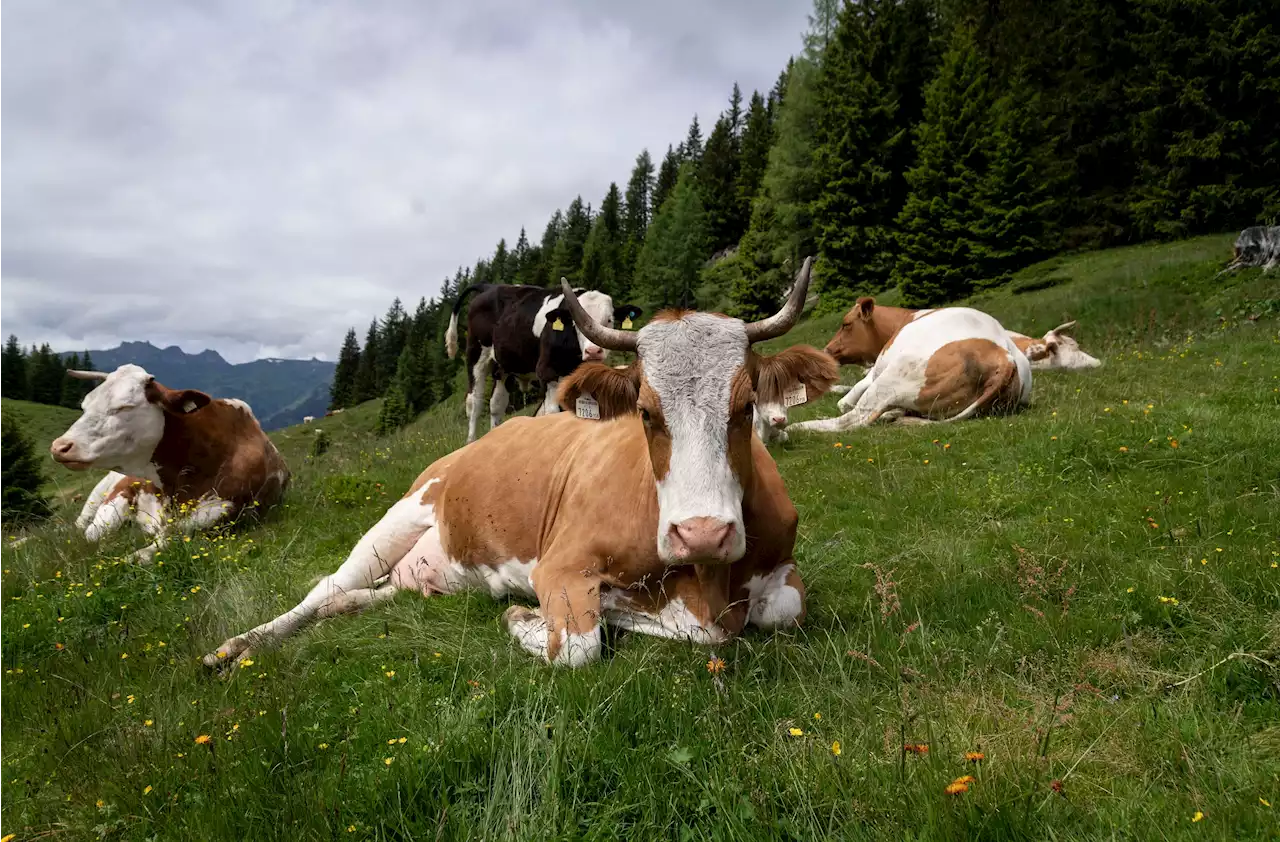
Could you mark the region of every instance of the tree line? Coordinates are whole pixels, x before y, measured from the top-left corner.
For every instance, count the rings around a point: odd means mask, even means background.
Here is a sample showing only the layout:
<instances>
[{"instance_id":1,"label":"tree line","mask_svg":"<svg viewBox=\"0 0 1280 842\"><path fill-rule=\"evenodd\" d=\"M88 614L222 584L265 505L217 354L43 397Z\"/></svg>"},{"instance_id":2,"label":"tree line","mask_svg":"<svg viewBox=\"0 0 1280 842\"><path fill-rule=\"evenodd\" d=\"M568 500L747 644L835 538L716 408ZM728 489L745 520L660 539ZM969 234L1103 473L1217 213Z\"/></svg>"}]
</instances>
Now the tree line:
<instances>
[{"instance_id":1,"label":"tree line","mask_svg":"<svg viewBox=\"0 0 1280 842\"><path fill-rule=\"evenodd\" d=\"M493 253L458 273L430 306L447 315L457 292L471 282L557 286L560 277L646 307L694 306L756 319L773 310L803 257L816 254L814 280L824 312L843 310L858 296L897 287L908 306L935 306L1007 281L1014 271L1051 253L1235 229L1280 216L1280 51L1273 4L1252 0L892 0L815 0L801 51L783 68L771 90L745 97L736 83L705 139L699 117L658 162L642 149L623 188L611 183L596 210L580 196L552 215L537 243L522 228L513 247L502 238ZM371 326L365 345L400 347L385 321ZM455 368L430 367L427 406L442 391L431 377L451 377ZM363 396L379 396L391 387L395 365L384 374ZM344 345L349 369L360 353L352 332ZM357 392L335 381L335 407ZM426 407L404 396L409 415Z\"/></svg>"},{"instance_id":2,"label":"tree line","mask_svg":"<svg viewBox=\"0 0 1280 842\"><path fill-rule=\"evenodd\" d=\"M64 357L53 351L47 343L24 350L16 336L10 335L0 355L0 392L4 397L75 409L79 409L83 399L96 384L90 381L77 380L64 375L68 369L92 370L93 364L89 351Z\"/></svg>"}]
</instances>

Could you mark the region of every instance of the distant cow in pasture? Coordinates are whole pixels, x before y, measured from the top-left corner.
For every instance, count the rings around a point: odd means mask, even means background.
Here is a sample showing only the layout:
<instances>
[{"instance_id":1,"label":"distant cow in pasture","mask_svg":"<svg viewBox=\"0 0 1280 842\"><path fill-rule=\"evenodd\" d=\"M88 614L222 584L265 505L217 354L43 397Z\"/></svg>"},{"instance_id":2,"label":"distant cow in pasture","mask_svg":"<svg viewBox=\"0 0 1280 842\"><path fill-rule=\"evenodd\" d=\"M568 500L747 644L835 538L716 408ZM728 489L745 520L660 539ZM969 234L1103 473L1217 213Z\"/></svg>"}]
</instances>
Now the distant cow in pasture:
<instances>
[{"instance_id":1,"label":"distant cow in pasture","mask_svg":"<svg viewBox=\"0 0 1280 842\"><path fill-rule=\"evenodd\" d=\"M854 363L871 367L861 382L852 387L840 402L843 416L792 424L789 430L840 431L884 421L902 420L907 423L962 420L979 414L1012 411L1029 403L1032 383L1030 361L999 322L986 313L965 307L915 311L902 308L876 306L872 298L862 298L851 308L825 350L840 364Z\"/></svg>"},{"instance_id":2,"label":"distant cow in pasture","mask_svg":"<svg viewBox=\"0 0 1280 842\"><path fill-rule=\"evenodd\" d=\"M555 399L559 380L571 373L583 361L603 361L606 352L578 331L563 304L563 293L532 286L480 284L467 287L458 294L446 333L446 350L451 359L458 353L457 317L468 295L477 292L467 311L467 356L468 390L465 402L468 418L468 443L475 440L489 372L493 369L495 384L489 404L492 428L501 423L517 380L527 383L535 379L545 387L545 397L537 415L560 411ZM612 328L616 321L626 327L643 312L635 305L614 306L611 296L601 292L577 290L581 304L601 326Z\"/></svg>"},{"instance_id":3,"label":"distant cow in pasture","mask_svg":"<svg viewBox=\"0 0 1280 842\"><path fill-rule=\"evenodd\" d=\"M304 416L303 421L304 424L309 424L315 421L315 416Z\"/></svg>"},{"instance_id":4,"label":"distant cow in pasture","mask_svg":"<svg viewBox=\"0 0 1280 842\"><path fill-rule=\"evenodd\" d=\"M241 635L229 639L203 659L209 667L234 666L256 649L279 643L315 620L373 605L406 588L428 595L480 588L497 598L513 593L538 600L538 611L515 605L505 612L505 624L521 647L553 664L581 666L601 657L603 624L668 638L716 644L751 626L768 629L796 626L805 617L805 589L792 557L798 518L775 464L752 428L758 378L770 359L752 352L752 344L786 333L799 316L812 264L807 260L792 296L775 316L750 324L718 314L665 310L637 333L606 327L564 284L564 299L577 327L595 348L638 353L638 360L621 371L599 362L584 363L561 384L558 400L567 406L590 394L601 418L590 422L568 412L513 420L432 464L355 547L336 572L320 581L296 607ZM799 368L779 376L788 382L803 376Z\"/></svg>"},{"instance_id":5,"label":"distant cow in pasture","mask_svg":"<svg viewBox=\"0 0 1280 842\"><path fill-rule=\"evenodd\" d=\"M134 556L148 561L169 541L171 528L185 533L237 518L243 511L264 510L279 502L291 478L287 466L246 403L235 399L214 399L201 391L168 389L138 365L123 365L112 373L68 371L72 378L102 381L82 401L82 415L50 448L53 459L70 470L108 469L113 472L98 483L76 522L94 542L131 518L157 539Z\"/></svg>"},{"instance_id":6,"label":"distant cow in pasture","mask_svg":"<svg viewBox=\"0 0 1280 842\"><path fill-rule=\"evenodd\" d=\"M1268 272L1280 262L1280 226L1252 226L1241 231L1233 245L1233 260L1222 272L1234 271L1240 268L1261 266L1264 272Z\"/></svg>"}]
</instances>

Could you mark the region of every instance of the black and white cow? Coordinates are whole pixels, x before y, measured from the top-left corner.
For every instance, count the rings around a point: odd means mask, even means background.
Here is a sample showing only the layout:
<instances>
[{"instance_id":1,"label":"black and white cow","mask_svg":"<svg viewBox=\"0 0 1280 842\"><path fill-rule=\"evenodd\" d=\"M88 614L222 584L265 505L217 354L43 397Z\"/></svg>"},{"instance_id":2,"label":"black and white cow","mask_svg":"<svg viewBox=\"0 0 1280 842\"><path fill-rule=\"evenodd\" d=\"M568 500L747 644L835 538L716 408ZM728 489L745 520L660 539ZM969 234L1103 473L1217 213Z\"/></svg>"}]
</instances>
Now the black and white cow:
<instances>
[{"instance_id":1,"label":"black and white cow","mask_svg":"<svg viewBox=\"0 0 1280 842\"><path fill-rule=\"evenodd\" d=\"M476 284L462 290L455 303L446 334L446 350L451 359L458 353L457 321L467 296L477 292L467 311L467 355L468 389L466 404L468 419L468 443L475 440L488 376L492 368L495 384L490 403L491 428L500 425L516 381L538 380L545 389L545 397L537 415L561 411L555 397L560 379L572 373L582 361L603 361L606 351L575 329L574 320L563 304L563 293L539 287L520 285ZM635 305L614 306L611 296L601 292L574 290L579 301L590 316L602 326L612 328L617 323L627 329L643 310Z\"/></svg>"}]
</instances>

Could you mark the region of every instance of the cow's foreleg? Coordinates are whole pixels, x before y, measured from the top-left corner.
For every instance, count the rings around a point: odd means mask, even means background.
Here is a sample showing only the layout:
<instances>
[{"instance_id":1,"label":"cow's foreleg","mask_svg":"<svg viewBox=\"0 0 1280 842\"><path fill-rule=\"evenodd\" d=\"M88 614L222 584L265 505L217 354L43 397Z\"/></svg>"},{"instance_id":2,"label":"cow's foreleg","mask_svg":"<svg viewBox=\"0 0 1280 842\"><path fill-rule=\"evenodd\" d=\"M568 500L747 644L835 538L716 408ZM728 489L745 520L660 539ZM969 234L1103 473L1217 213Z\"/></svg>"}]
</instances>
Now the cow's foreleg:
<instances>
[{"instance_id":1,"label":"cow's foreleg","mask_svg":"<svg viewBox=\"0 0 1280 842\"><path fill-rule=\"evenodd\" d=\"M107 499L119 481L125 478L124 474L112 470L104 476L89 494L75 523L76 529L85 533L86 540L95 542L108 532L118 527L122 521L118 518L118 513L102 513L102 524L90 530L99 519L99 514L104 507L114 504L114 499L108 504Z\"/></svg>"},{"instance_id":2,"label":"cow's foreleg","mask_svg":"<svg viewBox=\"0 0 1280 842\"><path fill-rule=\"evenodd\" d=\"M393 595L395 585L377 585L435 524L434 507L422 502L420 494L414 493L392 506L379 522L363 536L338 570L322 579L296 607L245 633L229 639L202 660L208 667L233 666L253 649L280 643L316 619L362 608Z\"/></svg>"},{"instance_id":3,"label":"cow's foreleg","mask_svg":"<svg viewBox=\"0 0 1280 842\"><path fill-rule=\"evenodd\" d=\"M134 518L144 532L156 536L151 544L131 554L127 559L139 563L150 563L159 552L165 548L174 535L189 535L214 526L226 518L231 513L231 503L212 496L201 499L186 511L179 510L179 515L172 527L168 524L165 511L160 500L155 495L142 491L138 496Z\"/></svg>"},{"instance_id":4,"label":"cow's foreleg","mask_svg":"<svg viewBox=\"0 0 1280 842\"><path fill-rule=\"evenodd\" d=\"M595 572L578 570L567 572L562 569L550 573L545 564L536 567L531 578L540 601L540 611L534 611L521 606L513 606L506 611L504 616L508 629L525 650L553 664L574 667L586 665L599 659L602 646L600 584Z\"/></svg>"},{"instance_id":5,"label":"cow's foreleg","mask_svg":"<svg viewBox=\"0 0 1280 842\"><path fill-rule=\"evenodd\" d=\"M505 383L505 377L499 372L495 378L495 384L489 404L491 425L491 429L501 424L509 403L510 395Z\"/></svg>"},{"instance_id":6,"label":"cow's foreleg","mask_svg":"<svg viewBox=\"0 0 1280 842\"><path fill-rule=\"evenodd\" d=\"M806 614L806 594L805 587L794 563L789 560L767 573L751 577L744 585L748 602L747 622L752 625L769 630L794 626L802 623Z\"/></svg>"},{"instance_id":7,"label":"cow's foreleg","mask_svg":"<svg viewBox=\"0 0 1280 842\"><path fill-rule=\"evenodd\" d=\"M853 409L875 380L874 374L870 370L863 379L849 389L837 404L838 408L843 412L848 412Z\"/></svg>"},{"instance_id":8,"label":"cow's foreleg","mask_svg":"<svg viewBox=\"0 0 1280 842\"><path fill-rule=\"evenodd\" d=\"M475 353L475 361L469 369L469 376L471 387L466 397L465 404L468 417L468 429L467 442L473 442L477 438L479 418L486 388L489 371L493 358L493 348L488 346L481 346ZM472 356L470 347L468 357Z\"/></svg>"},{"instance_id":9,"label":"cow's foreleg","mask_svg":"<svg viewBox=\"0 0 1280 842\"><path fill-rule=\"evenodd\" d=\"M874 378L869 375L841 400L842 405L858 392L858 397L853 408L838 417L801 422L788 426L789 431L840 432L873 424L886 413L898 407L903 393L902 389L892 384L893 378L882 377Z\"/></svg>"},{"instance_id":10,"label":"cow's foreleg","mask_svg":"<svg viewBox=\"0 0 1280 842\"><path fill-rule=\"evenodd\" d=\"M539 416L557 413L561 411L557 398L559 379L550 381L545 384L545 394L543 402L536 414Z\"/></svg>"}]
</instances>

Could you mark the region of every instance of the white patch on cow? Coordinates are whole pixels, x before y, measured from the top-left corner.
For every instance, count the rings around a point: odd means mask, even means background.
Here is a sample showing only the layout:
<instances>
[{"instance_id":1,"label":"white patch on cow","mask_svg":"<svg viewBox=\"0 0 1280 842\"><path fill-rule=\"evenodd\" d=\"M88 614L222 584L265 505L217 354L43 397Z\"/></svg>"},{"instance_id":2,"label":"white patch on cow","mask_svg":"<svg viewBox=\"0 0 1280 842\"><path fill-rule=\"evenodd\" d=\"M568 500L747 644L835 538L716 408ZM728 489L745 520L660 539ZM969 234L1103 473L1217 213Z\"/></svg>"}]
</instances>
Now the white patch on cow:
<instances>
[{"instance_id":1,"label":"white patch on cow","mask_svg":"<svg viewBox=\"0 0 1280 842\"><path fill-rule=\"evenodd\" d=\"M147 400L144 389L151 377L142 367L129 364L118 367L82 400L82 416L52 445L60 460L78 469L94 468L115 470L157 481L158 477L150 462L151 456L163 435L165 423L163 409ZM57 449L69 443L71 447L63 452Z\"/></svg>"},{"instance_id":2,"label":"white patch on cow","mask_svg":"<svg viewBox=\"0 0 1280 842\"><path fill-rule=\"evenodd\" d=\"M477 435L479 419L485 390L491 364L494 358L493 346L482 346L477 360L472 369L472 377L473 381L472 390L466 396L465 403L468 419L468 429L467 442L474 441Z\"/></svg>"},{"instance_id":3,"label":"white patch on cow","mask_svg":"<svg viewBox=\"0 0 1280 842\"><path fill-rule=\"evenodd\" d=\"M687 641L698 644L716 644L728 641L728 634L717 625L704 626L679 597L671 600L656 614L636 610L625 591L609 590L602 595L602 608L607 624L635 632L662 638Z\"/></svg>"},{"instance_id":4,"label":"white patch on cow","mask_svg":"<svg viewBox=\"0 0 1280 842\"><path fill-rule=\"evenodd\" d=\"M526 562L513 558L494 566L479 564L464 564L452 559L444 571L444 578L449 587L449 593L464 590L485 590L495 599L516 595L536 598L531 576L538 563L536 558Z\"/></svg>"},{"instance_id":5,"label":"white patch on cow","mask_svg":"<svg viewBox=\"0 0 1280 842\"><path fill-rule=\"evenodd\" d=\"M126 475L113 471L107 473L95 486L89 494L75 523L76 530L84 531L93 522L96 512L104 503L111 492L120 480L124 479Z\"/></svg>"},{"instance_id":6,"label":"white patch on cow","mask_svg":"<svg viewBox=\"0 0 1280 842\"><path fill-rule=\"evenodd\" d=\"M614 306L611 296L595 290L590 290L577 295L579 302L588 315L600 324L607 327L614 327ZM540 337L546 324L546 316L550 311L561 307L563 303L563 293L547 297L534 317L532 328L534 337ZM583 335L581 331L576 331L580 348L585 359L590 348L599 348Z\"/></svg>"},{"instance_id":7,"label":"white patch on cow","mask_svg":"<svg viewBox=\"0 0 1280 842\"><path fill-rule=\"evenodd\" d=\"M546 660L548 648L547 644L548 628L546 621L535 612L519 607L513 607L506 613L506 622L509 631L525 651ZM559 631L560 647L552 664L557 666L580 667L599 660L602 649L601 627L597 625L588 632L581 634L570 634L565 628Z\"/></svg>"},{"instance_id":8,"label":"white patch on cow","mask_svg":"<svg viewBox=\"0 0 1280 842\"><path fill-rule=\"evenodd\" d=\"M509 404L509 393L503 380L499 379L495 383L489 404L491 424L491 429L501 424Z\"/></svg>"},{"instance_id":9,"label":"white patch on cow","mask_svg":"<svg viewBox=\"0 0 1280 842\"><path fill-rule=\"evenodd\" d=\"M535 414L539 416L559 413L561 410L557 397L559 385L559 379L555 379L547 383L543 402Z\"/></svg>"},{"instance_id":10,"label":"white patch on cow","mask_svg":"<svg viewBox=\"0 0 1280 842\"><path fill-rule=\"evenodd\" d=\"M780 566L766 575L755 575L746 582L749 602L748 622L760 628L771 629L794 624L803 611L803 601L799 592L794 586L787 584L788 574L796 568L792 563Z\"/></svg>"},{"instance_id":11,"label":"white patch on cow","mask_svg":"<svg viewBox=\"0 0 1280 842\"><path fill-rule=\"evenodd\" d=\"M234 398L229 398L227 399L222 399L223 403L238 409L250 416L256 418L249 404L242 400Z\"/></svg>"},{"instance_id":12,"label":"white patch on cow","mask_svg":"<svg viewBox=\"0 0 1280 842\"><path fill-rule=\"evenodd\" d=\"M738 561L746 551L742 511L742 488L728 461L728 429L731 383L747 359L748 343L742 321L715 315L695 313L674 321L652 322L639 333L638 349L647 382L659 398L672 443L668 475L656 478L659 511L656 546L663 561L676 562L668 531L674 526L696 517L708 517L735 526L734 544L725 561Z\"/></svg>"},{"instance_id":13,"label":"white patch on cow","mask_svg":"<svg viewBox=\"0 0 1280 842\"><path fill-rule=\"evenodd\" d=\"M552 664L559 666L579 667L598 661L602 651L602 638L601 629L599 625L584 634L569 633L566 629L559 630L560 647Z\"/></svg>"}]
</instances>

